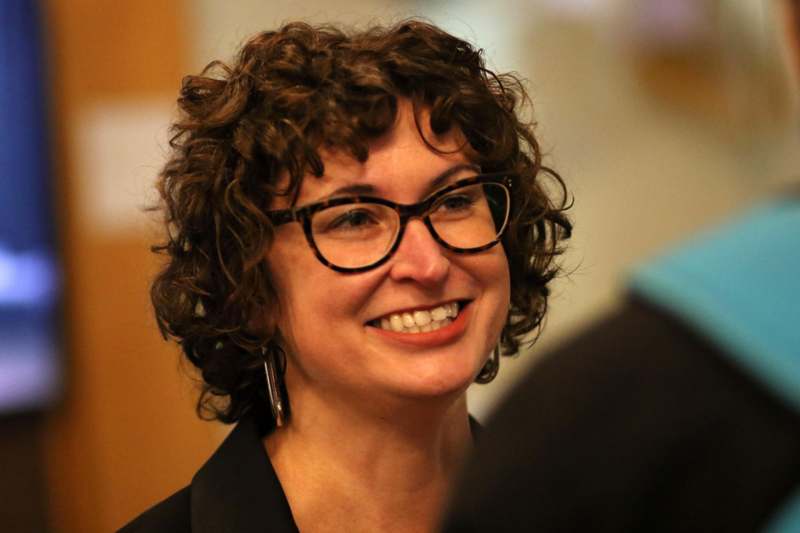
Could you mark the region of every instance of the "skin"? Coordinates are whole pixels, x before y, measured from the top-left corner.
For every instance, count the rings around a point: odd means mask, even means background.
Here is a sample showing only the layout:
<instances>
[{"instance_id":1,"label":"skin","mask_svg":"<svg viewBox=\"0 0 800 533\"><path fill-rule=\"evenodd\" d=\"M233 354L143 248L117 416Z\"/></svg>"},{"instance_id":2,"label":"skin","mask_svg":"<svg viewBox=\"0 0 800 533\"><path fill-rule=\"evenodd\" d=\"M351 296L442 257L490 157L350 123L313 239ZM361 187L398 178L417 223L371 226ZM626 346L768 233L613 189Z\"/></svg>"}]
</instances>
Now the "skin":
<instances>
[{"instance_id":1,"label":"skin","mask_svg":"<svg viewBox=\"0 0 800 533\"><path fill-rule=\"evenodd\" d=\"M421 221L412 219L395 255L386 264L365 273L341 274L319 263L305 240L300 224L281 225L266 258L280 304L278 327L287 350L286 385L293 412L289 423L265 438L266 447L301 530L425 531L434 529L451 480L471 442L465 393L497 342L508 312L510 283L507 259L501 245L475 255L454 254L439 246ZM425 136L447 154L436 153L427 147L415 126L410 102L401 101L395 128L370 145L370 158L363 164L339 153L324 154L325 176L303 179L297 206L317 202L342 185L368 184L376 188L373 194L401 203L414 203L426 198L432 178L452 167L470 162L457 132L437 137L427 129L427 115L420 116ZM462 299L471 300L461 334L435 342L408 341L384 335L366 323L393 311L422 307ZM463 171L451 177L446 184L475 173ZM288 207L286 203L275 202L274 209Z\"/></svg>"}]
</instances>

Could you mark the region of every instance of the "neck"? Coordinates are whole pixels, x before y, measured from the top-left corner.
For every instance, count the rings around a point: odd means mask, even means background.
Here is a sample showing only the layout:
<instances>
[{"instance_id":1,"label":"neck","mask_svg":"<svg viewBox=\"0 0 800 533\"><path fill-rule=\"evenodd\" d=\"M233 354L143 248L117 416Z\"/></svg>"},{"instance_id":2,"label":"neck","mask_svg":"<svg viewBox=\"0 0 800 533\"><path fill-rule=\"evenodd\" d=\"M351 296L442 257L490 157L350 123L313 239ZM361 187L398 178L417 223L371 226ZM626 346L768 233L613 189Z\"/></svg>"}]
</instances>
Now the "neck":
<instances>
[{"instance_id":1,"label":"neck","mask_svg":"<svg viewBox=\"0 0 800 533\"><path fill-rule=\"evenodd\" d=\"M379 403L336 401L319 394L319 389L309 387L291 392L292 417L289 424L266 437L265 444L300 529L304 531L320 527L330 530L341 524L343 529L353 530L354 520L366 530L422 531L434 529L452 480L472 442L464 392L447 398L409 399L394 398Z\"/></svg>"}]
</instances>

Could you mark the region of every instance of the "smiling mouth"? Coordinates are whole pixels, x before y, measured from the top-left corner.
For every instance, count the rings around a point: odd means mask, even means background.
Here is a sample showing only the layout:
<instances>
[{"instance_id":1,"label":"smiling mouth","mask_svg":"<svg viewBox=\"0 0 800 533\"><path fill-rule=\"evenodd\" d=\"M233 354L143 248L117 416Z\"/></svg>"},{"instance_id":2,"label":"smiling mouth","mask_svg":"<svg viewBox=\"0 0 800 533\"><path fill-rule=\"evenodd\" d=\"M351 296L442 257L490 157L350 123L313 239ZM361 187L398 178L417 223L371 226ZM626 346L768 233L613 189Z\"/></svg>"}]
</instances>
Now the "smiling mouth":
<instances>
[{"instance_id":1,"label":"smiling mouth","mask_svg":"<svg viewBox=\"0 0 800 533\"><path fill-rule=\"evenodd\" d=\"M400 333L423 333L437 330L450 324L455 320L459 313L469 302L465 300L446 303L432 308L412 310L390 314L368 322L368 325L388 331Z\"/></svg>"}]
</instances>

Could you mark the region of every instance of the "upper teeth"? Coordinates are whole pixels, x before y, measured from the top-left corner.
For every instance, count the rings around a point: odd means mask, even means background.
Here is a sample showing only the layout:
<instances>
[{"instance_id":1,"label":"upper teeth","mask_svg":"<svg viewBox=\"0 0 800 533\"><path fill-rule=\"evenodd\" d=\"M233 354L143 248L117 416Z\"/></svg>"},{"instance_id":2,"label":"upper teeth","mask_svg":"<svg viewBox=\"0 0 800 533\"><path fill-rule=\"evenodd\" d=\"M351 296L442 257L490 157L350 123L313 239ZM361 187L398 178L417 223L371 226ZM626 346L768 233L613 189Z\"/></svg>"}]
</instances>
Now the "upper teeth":
<instances>
[{"instance_id":1,"label":"upper teeth","mask_svg":"<svg viewBox=\"0 0 800 533\"><path fill-rule=\"evenodd\" d=\"M453 302L428 310L418 310L399 313L394 313L380 319L380 326L382 329L407 333L426 332L434 330L446 325L452 322L451 318L455 318L458 313L458 304Z\"/></svg>"}]
</instances>

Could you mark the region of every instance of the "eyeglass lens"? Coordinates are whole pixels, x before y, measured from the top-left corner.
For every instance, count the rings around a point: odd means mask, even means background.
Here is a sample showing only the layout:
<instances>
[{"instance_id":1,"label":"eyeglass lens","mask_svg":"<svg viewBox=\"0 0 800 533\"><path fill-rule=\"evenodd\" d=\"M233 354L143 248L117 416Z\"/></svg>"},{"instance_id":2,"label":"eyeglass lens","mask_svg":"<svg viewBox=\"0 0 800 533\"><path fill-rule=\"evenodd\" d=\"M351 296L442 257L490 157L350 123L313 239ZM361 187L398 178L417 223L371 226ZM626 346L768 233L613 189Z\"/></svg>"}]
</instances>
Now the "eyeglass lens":
<instances>
[{"instance_id":1,"label":"eyeglass lens","mask_svg":"<svg viewBox=\"0 0 800 533\"><path fill-rule=\"evenodd\" d=\"M398 212L390 206L374 203L363 202L329 207L316 213L311 220L312 237L321 255L333 265L344 268L358 268L372 264L382 259L392 248L400 230L400 218ZM428 212L429 221L438 237L450 246L465 251L485 246L497 240L507 223L509 208L509 195L507 189L499 183L479 183L454 189L437 200Z\"/></svg>"}]
</instances>

